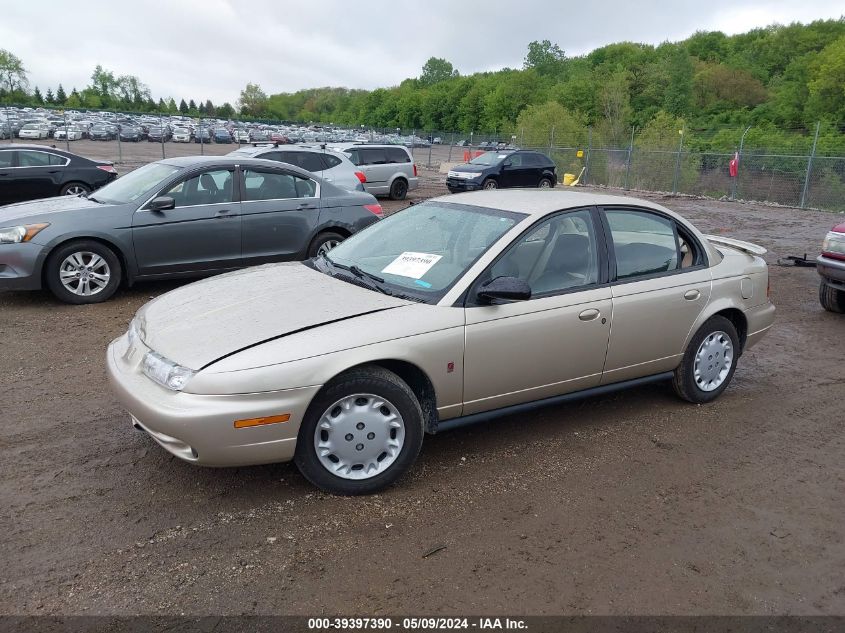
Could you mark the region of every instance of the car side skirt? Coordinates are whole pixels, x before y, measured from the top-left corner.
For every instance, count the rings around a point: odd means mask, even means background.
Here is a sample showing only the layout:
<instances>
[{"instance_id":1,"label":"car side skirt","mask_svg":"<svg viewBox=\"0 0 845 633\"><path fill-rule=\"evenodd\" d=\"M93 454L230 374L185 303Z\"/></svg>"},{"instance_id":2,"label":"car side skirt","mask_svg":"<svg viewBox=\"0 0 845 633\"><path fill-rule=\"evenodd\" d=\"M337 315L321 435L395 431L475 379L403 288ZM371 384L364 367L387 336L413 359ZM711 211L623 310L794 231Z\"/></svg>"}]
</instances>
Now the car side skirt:
<instances>
[{"instance_id":1,"label":"car side skirt","mask_svg":"<svg viewBox=\"0 0 845 633\"><path fill-rule=\"evenodd\" d=\"M579 391L543 399L450 419L437 424L435 432L441 432L492 420L500 417L528 412L544 407L601 395L641 385L669 380L673 377L673 372L670 371L611 384L603 385Z\"/></svg>"}]
</instances>

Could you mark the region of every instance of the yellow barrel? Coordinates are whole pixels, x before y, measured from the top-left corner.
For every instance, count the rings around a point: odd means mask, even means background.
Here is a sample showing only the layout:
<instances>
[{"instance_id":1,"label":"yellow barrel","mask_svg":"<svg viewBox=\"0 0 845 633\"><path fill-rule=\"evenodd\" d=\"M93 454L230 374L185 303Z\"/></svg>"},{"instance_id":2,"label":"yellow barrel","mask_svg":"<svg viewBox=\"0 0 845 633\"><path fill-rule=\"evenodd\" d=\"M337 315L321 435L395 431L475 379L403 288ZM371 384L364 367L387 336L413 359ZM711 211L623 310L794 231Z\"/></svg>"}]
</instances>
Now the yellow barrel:
<instances>
[{"instance_id":1,"label":"yellow barrel","mask_svg":"<svg viewBox=\"0 0 845 633\"><path fill-rule=\"evenodd\" d=\"M576 175L571 173L565 173L563 177L563 184L566 186L571 186L574 181L575 181L576 177Z\"/></svg>"}]
</instances>

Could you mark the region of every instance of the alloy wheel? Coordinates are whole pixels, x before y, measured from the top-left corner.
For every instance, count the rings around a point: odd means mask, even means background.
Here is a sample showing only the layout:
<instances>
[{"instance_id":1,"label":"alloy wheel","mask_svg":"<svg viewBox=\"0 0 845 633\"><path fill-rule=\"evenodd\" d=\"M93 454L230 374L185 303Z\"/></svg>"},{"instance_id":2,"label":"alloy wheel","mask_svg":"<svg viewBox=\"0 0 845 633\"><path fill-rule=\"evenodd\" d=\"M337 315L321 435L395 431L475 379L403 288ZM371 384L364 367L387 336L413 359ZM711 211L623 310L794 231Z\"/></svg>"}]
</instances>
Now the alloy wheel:
<instances>
[{"instance_id":1,"label":"alloy wheel","mask_svg":"<svg viewBox=\"0 0 845 633\"><path fill-rule=\"evenodd\" d=\"M64 259L59 268L59 278L65 289L74 294L82 296L90 296L98 294L108 285L111 278L111 270L106 260L99 255L89 251L81 251L73 253Z\"/></svg>"}]
</instances>

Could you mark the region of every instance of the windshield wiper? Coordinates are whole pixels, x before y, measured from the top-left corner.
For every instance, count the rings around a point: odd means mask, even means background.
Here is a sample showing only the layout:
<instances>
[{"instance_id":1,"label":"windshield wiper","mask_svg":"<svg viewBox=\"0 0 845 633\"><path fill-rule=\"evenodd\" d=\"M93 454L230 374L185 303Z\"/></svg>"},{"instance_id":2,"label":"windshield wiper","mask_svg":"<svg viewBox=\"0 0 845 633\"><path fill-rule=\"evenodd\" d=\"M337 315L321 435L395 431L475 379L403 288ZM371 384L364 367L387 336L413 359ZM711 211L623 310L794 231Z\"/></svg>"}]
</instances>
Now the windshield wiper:
<instances>
[{"instance_id":1,"label":"windshield wiper","mask_svg":"<svg viewBox=\"0 0 845 633\"><path fill-rule=\"evenodd\" d=\"M320 254L319 258L333 267L350 272L357 278L361 280L365 280L369 282L367 286L374 290L393 297L393 293L383 286L384 279L376 275L363 270L356 265L347 265L338 263L330 259L324 254Z\"/></svg>"}]
</instances>

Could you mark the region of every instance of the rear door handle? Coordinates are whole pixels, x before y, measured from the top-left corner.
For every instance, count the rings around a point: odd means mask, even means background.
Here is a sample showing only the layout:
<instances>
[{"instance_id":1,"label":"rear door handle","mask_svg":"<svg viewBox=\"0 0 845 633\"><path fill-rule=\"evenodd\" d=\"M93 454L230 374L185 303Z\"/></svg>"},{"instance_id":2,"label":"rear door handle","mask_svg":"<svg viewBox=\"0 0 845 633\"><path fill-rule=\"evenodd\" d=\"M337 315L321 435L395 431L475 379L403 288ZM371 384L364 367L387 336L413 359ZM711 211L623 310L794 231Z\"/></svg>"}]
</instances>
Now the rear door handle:
<instances>
[{"instance_id":1,"label":"rear door handle","mask_svg":"<svg viewBox=\"0 0 845 633\"><path fill-rule=\"evenodd\" d=\"M588 321L595 320L600 315L600 311L596 309L588 309L583 311L579 315L579 319L583 321Z\"/></svg>"},{"instance_id":2,"label":"rear door handle","mask_svg":"<svg viewBox=\"0 0 845 633\"><path fill-rule=\"evenodd\" d=\"M297 209L301 210L304 209L315 209L316 207L317 206L311 203L302 203L297 206Z\"/></svg>"},{"instance_id":3,"label":"rear door handle","mask_svg":"<svg viewBox=\"0 0 845 633\"><path fill-rule=\"evenodd\" d=\"M230 217L234 217L231 214L230 210L226 209L222 209L224 210L220 210L213 216L217 219L224 219Z\"/></svg>"},{"instance_id":4,"label":"rear door handle","mask_svg":"<svg viewBox=\"0 0 845 633\"><path fill-rule=\"evenodd\" d=\"M685 291L684 295L684 299L690 301L694 301L698 299L701 295L699 291L695 289Z\"/></svg>"}]
</instances>

